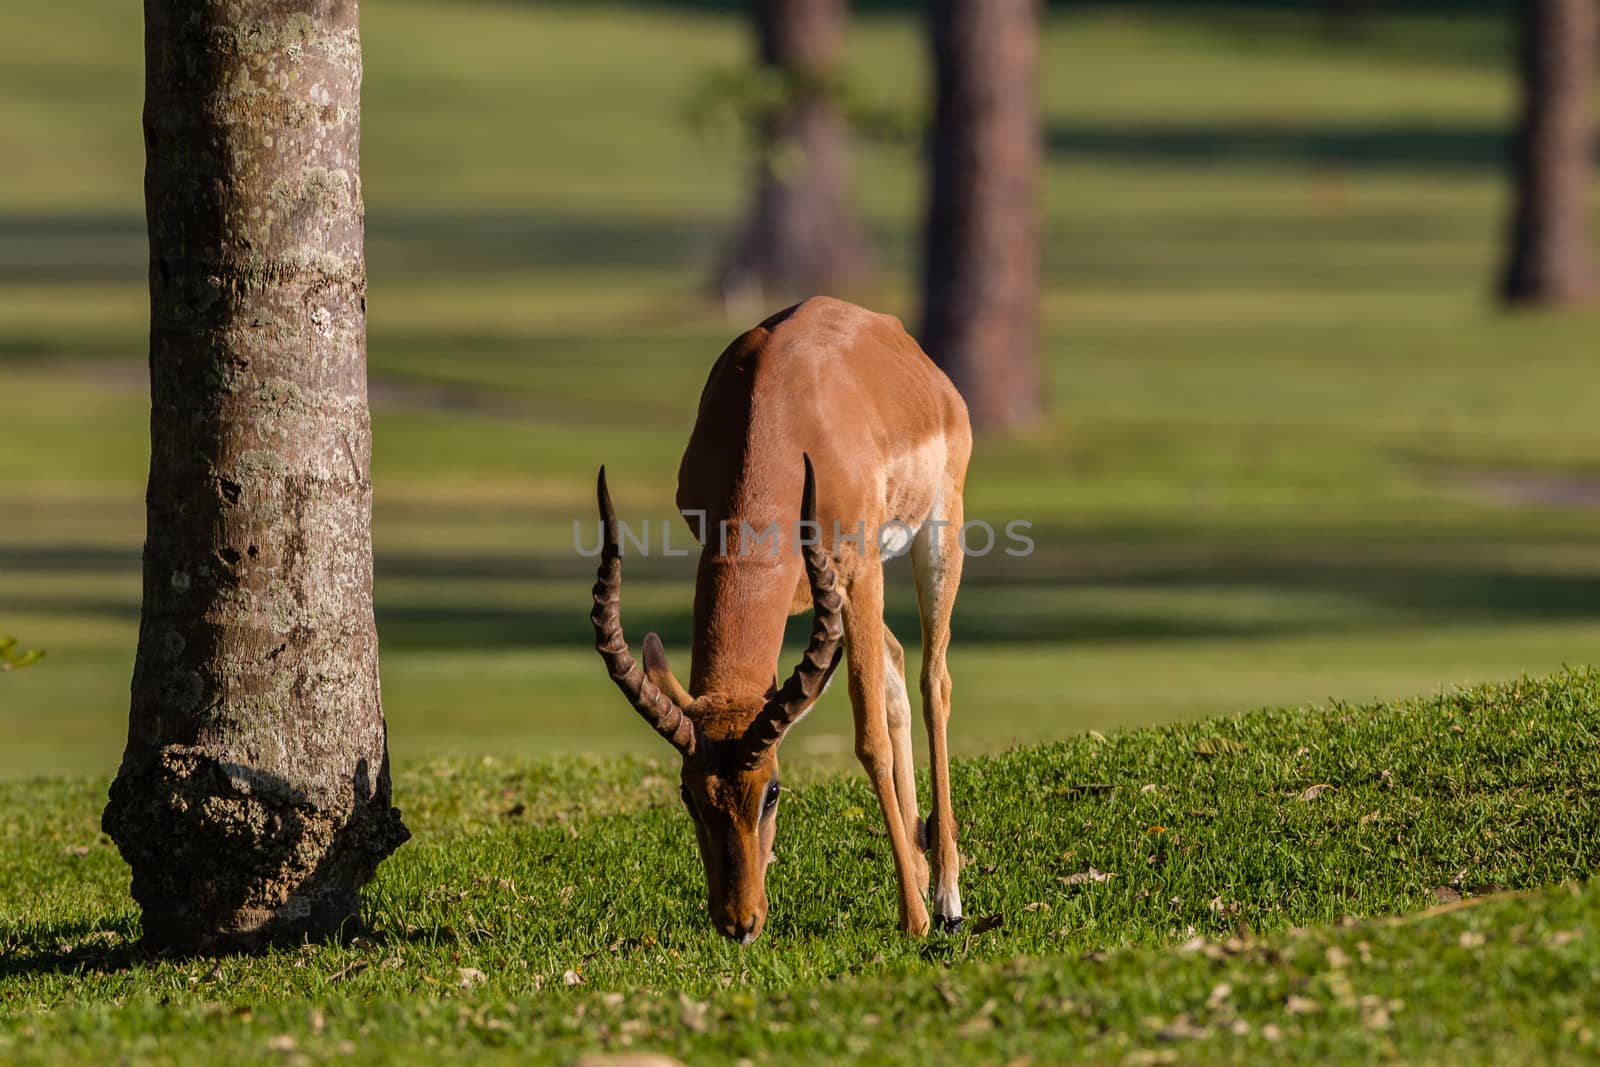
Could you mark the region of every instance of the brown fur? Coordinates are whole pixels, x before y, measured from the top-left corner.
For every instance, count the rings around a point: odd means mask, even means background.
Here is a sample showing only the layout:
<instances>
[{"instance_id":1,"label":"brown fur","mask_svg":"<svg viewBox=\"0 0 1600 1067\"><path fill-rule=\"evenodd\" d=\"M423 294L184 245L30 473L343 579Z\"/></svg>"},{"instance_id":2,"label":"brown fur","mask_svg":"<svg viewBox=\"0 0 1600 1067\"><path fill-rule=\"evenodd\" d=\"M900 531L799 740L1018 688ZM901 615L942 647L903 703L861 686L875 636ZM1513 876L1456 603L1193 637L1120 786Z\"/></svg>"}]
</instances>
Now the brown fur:
<instances>
[{"instance_id":1,"label":"brown fur","mask_svg":"<svg viewBox=\"0 0 1600 1067\"><path fill-rule=\"evenodd\" d=\"M748 941L761 931L767 912L764 878L775 832L775 813L763 804L778 771L775 747L749 767L736 759L736 743L774 692L786 618L813 605L804 565L792 541L806 453L815 465L818 521L844 596L844 630L858 755L881 801L900 884L900 919L907 932L927 930L927 865L921 856L908 727L887 699L885 665L901 670L900 647L883 623L883 575L874 536L889 519L918 528L936 507L957 523L971 441L965 406L957 392L896 319L829 298L815 298L773 316L729 345L711 371L679 472L678 507L705 513L705 542L697 569L692 664L687 687L674 678L658 645L646 648L645 671L657 687L680 704L713 749L710 758L684 761L681 784L694 808L713 921L726 936ZM948 620L959 578L959 553L944 563L922 552L942 569L923 599L923 702L934 761L933 866L957 902L954 818L950 817L946 725L949 711ZM764 543L747 552L740 521L758 533L774 523L780 530L775 551ZM866 525L865 546L846 542L859 523ZM717 531L729 525L725 553Z\"/></svg>"}]
</instances>

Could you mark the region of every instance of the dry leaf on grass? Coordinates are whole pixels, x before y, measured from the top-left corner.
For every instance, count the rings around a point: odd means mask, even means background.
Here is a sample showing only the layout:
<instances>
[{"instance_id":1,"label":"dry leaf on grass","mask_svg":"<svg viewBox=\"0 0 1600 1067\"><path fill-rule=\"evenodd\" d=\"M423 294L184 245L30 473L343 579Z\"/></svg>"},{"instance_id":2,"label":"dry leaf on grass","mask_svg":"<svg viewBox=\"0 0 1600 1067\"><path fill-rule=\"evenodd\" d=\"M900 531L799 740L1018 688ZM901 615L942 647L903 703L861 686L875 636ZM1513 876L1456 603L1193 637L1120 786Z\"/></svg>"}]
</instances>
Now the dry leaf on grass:
<instances>
[{"instance_id":1,"label":"dry leaf on grass","mask_svg":"<svg viewBox=\"0 0 1600 1067\"><path fill-rule=\"evenodd\" d=\"M696 1033L706 1033L709 1029L707 1003L695 1001L684 995L680 995L680 1022L684 1028Z\"/></svg>"},{"instance_id":2,"label":"dry leaf on grass","mask_svg":"<svg viewBox=\"0 0 1600 1067\"><path fill-rule=\"evenodd\" d=\"M371 966L366 960L356 960L344 968L329 976L328 980L330 984L339 982L359 974ZM387 968L391 967L387 959L382 966Z\"/></svg>"},{"instance_id":3,"label":"dry leaf on grass","mask_svg":"<svg viewBox=\"0 0 1600 1067\"><path fill-rule=\"evenodd\" d=\"M1005 921L1002 914L993 914L977 918L973 923L969 932L975 935L986 933L1003 927Z\"/></svg>"},{"instance_id":4,"label":"dry leaf on grass","mask_svg":"<svg viewBox=\"0 0 1600 1067\"><path fill-rule=\"evenodd\" d=\"M1305 1015L1316 1014L1322 1010L1321 1005L1312 999L1296 995L1291 995L1286 999L1285 1010L1292 1015Z\"/></svg>"}]
</instances>

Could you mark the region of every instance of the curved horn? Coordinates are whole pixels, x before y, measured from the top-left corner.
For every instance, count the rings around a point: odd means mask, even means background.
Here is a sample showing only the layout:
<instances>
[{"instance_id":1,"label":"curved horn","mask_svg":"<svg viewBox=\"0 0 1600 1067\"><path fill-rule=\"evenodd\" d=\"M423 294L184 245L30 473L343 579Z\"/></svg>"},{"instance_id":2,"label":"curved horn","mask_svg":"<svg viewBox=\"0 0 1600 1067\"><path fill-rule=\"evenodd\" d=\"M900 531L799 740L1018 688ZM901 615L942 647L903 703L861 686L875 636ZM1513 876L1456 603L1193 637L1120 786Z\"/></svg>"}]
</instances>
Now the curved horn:
<instances>
[{"instance_id":1,"label":"curved horn","mask_svg":"<svg viewBox=\"0 0 1600 1067\"><path fill-rule=\"evenodd\" d=\"M604 466L598 475L597 496L603 531L603 545L597 581L593 589L594 606L591 617L595 632L596 646L612 679L647 723L687 758L692 758L704 748L699 731L683 710L653 683L632 656L623 635L620 618L621 546L616 516L607 487Z\"/></svg>"},{"instance_id":2,"label":"curved horn","mask_svg":"<svg viewBox=\"0 0 1600 1067\"><path fill-rule=\"evenodd\" d=\"M813 625L809 643L800 663L752 724L746 734L747 752L751 760L757 759L780 740L786 731L805 714L821 695L842 658L842 601L826 548L821 544L816 517L814 473L809 455L805 455L805 477L801 508L801 523L818 535L813 542L803 543L803 553L813 600Z\"/></svg>"}]
</instances>

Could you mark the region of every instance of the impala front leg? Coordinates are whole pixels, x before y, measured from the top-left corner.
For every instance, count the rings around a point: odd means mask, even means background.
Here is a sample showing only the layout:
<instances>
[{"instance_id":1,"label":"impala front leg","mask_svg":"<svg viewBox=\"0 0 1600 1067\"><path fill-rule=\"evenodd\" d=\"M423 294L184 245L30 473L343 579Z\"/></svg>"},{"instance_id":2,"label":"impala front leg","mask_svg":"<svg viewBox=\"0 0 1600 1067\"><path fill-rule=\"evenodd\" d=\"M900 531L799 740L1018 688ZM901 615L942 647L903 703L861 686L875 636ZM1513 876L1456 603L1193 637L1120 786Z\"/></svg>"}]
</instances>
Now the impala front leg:
<instances>
[{"instance_id":1,"label":"impala front leg","mask_svg":"<svg viewBox=\"0 0 1600 1067\"><path fill-rule=\"evenodd\" d=\"M899 920L903 931L918 936L928 933L930 922L921 887L921 865L912 829L905 826L895 782L895 762L886 704L882 572L880 566L868 565L848 590L844 615L844 632L849 671L849 692L854 713L857 754L878 798L893 853L899 891Z\"/></svg>"}]
</instances>

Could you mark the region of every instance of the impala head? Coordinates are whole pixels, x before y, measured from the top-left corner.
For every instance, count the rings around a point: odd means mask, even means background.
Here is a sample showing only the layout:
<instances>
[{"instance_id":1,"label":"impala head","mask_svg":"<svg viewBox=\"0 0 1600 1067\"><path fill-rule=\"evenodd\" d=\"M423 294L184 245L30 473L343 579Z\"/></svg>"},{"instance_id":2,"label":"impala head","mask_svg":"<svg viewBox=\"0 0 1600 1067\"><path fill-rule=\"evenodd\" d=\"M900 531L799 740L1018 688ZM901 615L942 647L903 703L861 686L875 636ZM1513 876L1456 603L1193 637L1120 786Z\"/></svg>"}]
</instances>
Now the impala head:
<instances>
[{"instance_id":1,"label":"impala head","mask_svg":"<svg viewBox=\"0 0 1600 1067\"><path fill-rule=\"evenodd\" d=\"M709 910L715 928L725 936L745 944L755 939L763 929L768 909L765 882L766 870L773 853L779 797L778 764L775 745L750 763L737 739L723 743L711 743L713 755L708 759L684 760L680 777L680 796L693 822L707 884Z\"/></svg>"},{"instance_id":2,"label":"impala head","mask_svg":"<svg viewBox=\"0 0 1600 1067\"><path fill-rule=\"evenodd\" d=\"M779 795L777 747L787 729L803 716L824 689L841 656L842 604L825 550L816 544L802 548L815 605L809 648L787 681L768 697L742 702L710 697L694 700L671 675L660 640L653 632L644 638L644 664L635 661L623 636L620 620L621 550L618 530L602 467L598 481L598 499L604 535L592 620L600 653L614 682L648 723L681 754L680 795L693 820L707 883L709 912L719 933L746 945L760 935L768 910L764 876L773 851ZM814 474L807 456L800 518L815 522Z\"/></svg>"}]
</instances>

